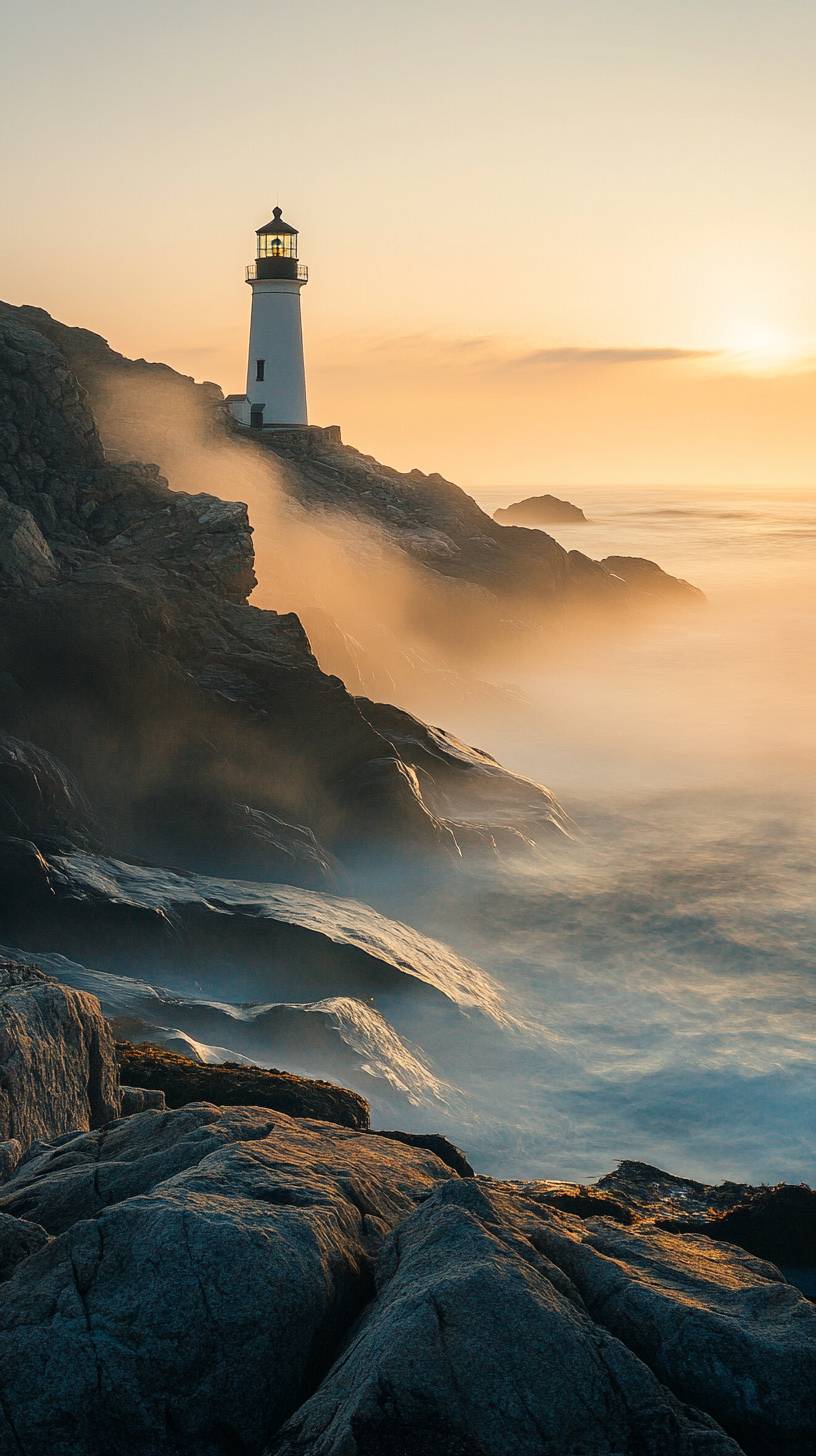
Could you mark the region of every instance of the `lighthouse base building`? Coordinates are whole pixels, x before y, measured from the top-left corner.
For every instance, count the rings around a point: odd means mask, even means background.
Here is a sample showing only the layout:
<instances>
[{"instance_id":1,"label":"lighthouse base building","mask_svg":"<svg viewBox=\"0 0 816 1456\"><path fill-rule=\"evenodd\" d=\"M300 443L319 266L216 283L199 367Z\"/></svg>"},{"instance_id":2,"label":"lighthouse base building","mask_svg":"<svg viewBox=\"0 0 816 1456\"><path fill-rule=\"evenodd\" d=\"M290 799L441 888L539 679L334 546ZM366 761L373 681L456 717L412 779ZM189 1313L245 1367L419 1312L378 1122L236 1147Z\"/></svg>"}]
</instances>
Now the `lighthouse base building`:
<instances>
[{"instance_id":1,"label":"lighthouse base building","mask_svg":"<svg viewBox=\"0 0 816 1456\"><path fill-rule=\"evenodd\" d=\"M275 207L272 220L257 231L257 252L255 261L246 268L246 281L252 290L246 394L228 396L227 403L234 417L240 424L253 428L304 427L308 422L300 298L301 291L308 280L308 269L298 261L298 231L283 219L280 207Z\"/></svg>"}]
</instances>

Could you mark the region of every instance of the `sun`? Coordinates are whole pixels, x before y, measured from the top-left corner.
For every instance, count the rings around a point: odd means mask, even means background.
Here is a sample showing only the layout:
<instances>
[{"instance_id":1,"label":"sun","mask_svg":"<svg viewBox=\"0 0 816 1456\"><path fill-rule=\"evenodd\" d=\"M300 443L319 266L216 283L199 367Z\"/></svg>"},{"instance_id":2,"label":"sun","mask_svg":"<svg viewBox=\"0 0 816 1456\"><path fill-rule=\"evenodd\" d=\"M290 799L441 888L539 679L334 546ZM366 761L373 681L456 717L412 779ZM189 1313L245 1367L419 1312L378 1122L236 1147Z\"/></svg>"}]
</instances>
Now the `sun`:
<instances>
[{"instance_id":1,"label":"sun","mask_svg":"<svg viewBox=\"0 0 816 1456\"><path fill-rule=\"evenodd\" d=\"M790 337L781 330L763 324L747 322L733 327L727 343L727 351L737 366L747 372L760 373L771 373L784 371L792 366L799 356L799 352Z\"/></svg>"}]
</instances>

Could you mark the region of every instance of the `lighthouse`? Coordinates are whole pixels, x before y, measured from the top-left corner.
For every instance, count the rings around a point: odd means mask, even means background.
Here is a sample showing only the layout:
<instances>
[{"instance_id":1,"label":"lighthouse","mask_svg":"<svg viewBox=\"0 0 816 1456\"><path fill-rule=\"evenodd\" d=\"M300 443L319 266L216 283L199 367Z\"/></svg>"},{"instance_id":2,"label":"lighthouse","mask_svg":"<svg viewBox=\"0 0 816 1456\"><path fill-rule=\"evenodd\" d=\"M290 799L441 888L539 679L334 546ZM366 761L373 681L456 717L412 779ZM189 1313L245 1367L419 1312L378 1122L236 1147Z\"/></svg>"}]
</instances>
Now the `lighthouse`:
<instances>
[{"instance_id":1,"label":"lighthouse","mask_svg":"<svg viewBox=\"0 0 816 1456\"><path fill-rule=\"evenodd\" d=\"M304 426L308 423L300 298L301 291L308 280L308 269L298 260L298 230L283 219L281 207L275 206L271 220L257 230L257 258L246 268L246 281L252 291L246 391L245 396L229 396L227 401L234 416L242 424L257 428L288 426Z\"/></svg>"}]
</instances>

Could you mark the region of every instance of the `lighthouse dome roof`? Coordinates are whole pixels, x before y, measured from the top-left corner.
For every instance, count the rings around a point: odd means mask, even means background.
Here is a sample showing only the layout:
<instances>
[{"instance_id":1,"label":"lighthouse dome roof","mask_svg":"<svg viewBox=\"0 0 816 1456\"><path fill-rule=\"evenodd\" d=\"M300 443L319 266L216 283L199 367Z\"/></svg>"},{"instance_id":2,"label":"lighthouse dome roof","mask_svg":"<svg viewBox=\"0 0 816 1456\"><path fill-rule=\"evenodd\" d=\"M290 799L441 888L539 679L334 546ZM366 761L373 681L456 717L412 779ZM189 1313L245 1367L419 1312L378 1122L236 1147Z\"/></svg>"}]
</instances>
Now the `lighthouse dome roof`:
<instances>
[{"instance_id":1,"label":"lighthouse dome roof","mask_svg":"<svg viewBox=\"0 0 816 1456\"><path fill-rule=\"evenodd\" d=\"M297 234L298 230L283 220L280 207L276 206L273 210L273 218L267 224L256 230L256 235L273 234L279 235L290 234Z\"/></svg>"}]
</instances>

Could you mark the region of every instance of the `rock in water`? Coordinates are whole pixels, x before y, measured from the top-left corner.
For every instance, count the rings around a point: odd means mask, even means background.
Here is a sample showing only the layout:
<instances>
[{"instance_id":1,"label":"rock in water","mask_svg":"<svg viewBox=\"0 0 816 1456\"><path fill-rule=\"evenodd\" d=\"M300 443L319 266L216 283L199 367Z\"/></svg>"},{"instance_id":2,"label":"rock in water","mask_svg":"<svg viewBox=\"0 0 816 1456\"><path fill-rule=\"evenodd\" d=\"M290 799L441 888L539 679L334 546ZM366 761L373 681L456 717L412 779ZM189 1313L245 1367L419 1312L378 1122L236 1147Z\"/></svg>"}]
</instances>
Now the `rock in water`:
<instances>
[{"instance_id":1,"label":"rock in water","mask_svg":"<svg viewBox=\"0 0 816 1456\"><path fill-rule=\"evenodd\" d=\"M534 528L543 525L565 523L587 522L587 518L583 510L571 503L549 494L526 498L505 508L498 508L494 513L494 520L503 525L516 525Z\"/></svg>"},{"instance_id":2,"label":"rock in water","mask_svg":"<svg viewBox=\"0 0 816 1456\"><path fill-rule=\"evenodd\" d=\"M119 1081L112 1035L95 997L61 986L36 968L0 961L0 1139L18 1141L24 1149L37 1140L48 1140L71 1130L97 1127L120 1114Z\"/></svg>"},{"instance_id":3,"label":"rock in water","mask_svg":"<svg viewBox=\"0 0 816 1456\"><path fill-rule=\"evenodd\" d=\"M0 1451L55 1456L223 1456L229 1452L255 1453L312 1390L371 1293L370 1261L388 1230L452 1173L430 1153L325 1124L301 1122L258 1109L220 1111L202 1105L178 1112L137 1114L106 1131L87 1135L43 1158L39 1182L44 1203L63 1200L72 1175L83 1175L87 1201L98 1200L94 1182L109 1202L92 1218L77 1198L75 1223L17 1270L0 1306Z\"/></svg>"}]
</instances>

